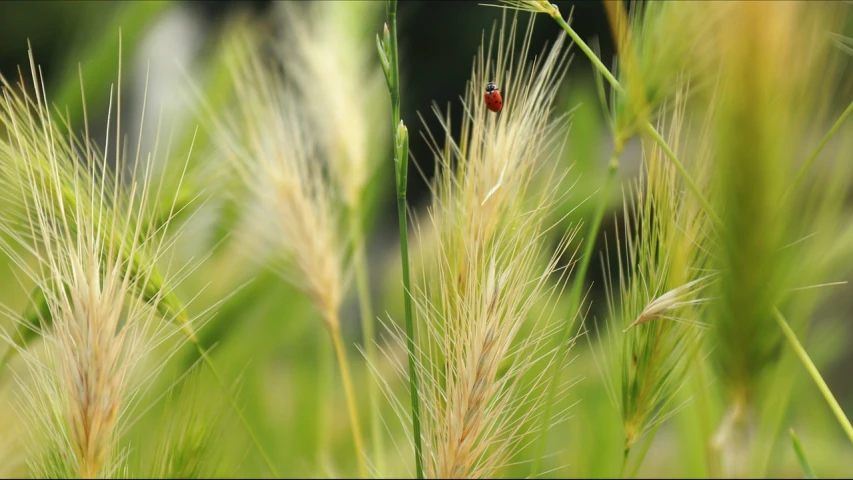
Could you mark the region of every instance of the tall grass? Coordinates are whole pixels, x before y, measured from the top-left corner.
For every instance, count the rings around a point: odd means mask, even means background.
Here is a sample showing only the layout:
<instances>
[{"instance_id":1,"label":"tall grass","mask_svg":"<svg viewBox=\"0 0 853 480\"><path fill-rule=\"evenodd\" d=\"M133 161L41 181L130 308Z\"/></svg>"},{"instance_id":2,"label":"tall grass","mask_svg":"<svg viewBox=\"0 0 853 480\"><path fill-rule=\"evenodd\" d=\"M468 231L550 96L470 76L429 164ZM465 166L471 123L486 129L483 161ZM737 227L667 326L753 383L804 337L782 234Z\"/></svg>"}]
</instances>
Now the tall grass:
<instances>
[{"instance_id":1,"label":"tall grass","mask_svg":"<svg viewBox=\"0 0 853 480\"><path fill-rule=\"evenodd\" d=\"M365 475L364 451L358 407L340 322L340 313L349 261L346 257L347 242L339 226L341 206L335 198L327 175L318 159L318 150L321 144L303 122L303 118L299 112L301 99L286 87L275 66L264 65L254 45L248 44L244 50L244 56L231 66L235 87L240 94L235 115L215 124L221 147L236 172L256 196L258 220L270 222L262 233L273 249L270 257L257 259L269 262L287 279L303 291L315 305L333 344L346 397L359 470Z\"/></svg>"},{"instance_id":2,"label":"tall grass","mask_svg":"<svg viewBox=\"0 0 853 480\"><path fill-rule=\"evenodd\" d=\"M0 380L0 475L45 477L404 476L424 478L614 476L624 477L849 476L850 399L841 364L849 338L847 281L853 254L849 201L852 175L849 94L849 7L840 4L783 2L603 2L615 58L602 58L598 40L583 38L571 13L539 0L509 0L478 11L497 24L479 40L443 55L475 55L468 80L457 84L459 102L418 113L423 127L413 128L403 105L424 92L406 90L407 66L431 57L408 58L411 23L423 19L413 4L388 1L380 34L381 3L351 2L276 5L272 15L239 17L208 34L221 41L192 65L183 65L194 111L172 123L151 119L148 91L97 73L112 48L97 31L77 74L54 90L32 58L17 84L0 78L0 336L6 344ZM128 51L179 8L160 5L135 10ZM424 209L409 198L409 166L423 175L428 191ZM505 101L500 113L489 111L482 97L487 82L496 82ZM125 135L129 98L144 116L137 133ZM586 56L594 70L570 70L570 52ZM559 33L540 48L538 21ZM410 156L415 145L428 147L430 160ZM396 204L396 218L384 218L383 202ZM584 130L572 130L573 115L582 116ZM391 151L396 192L391 198Z\"/></svg>"},{"instance_id":3,"label":"tall grass","mask_svg":"<svg viewBox=\"0 0 853 480\"><path fill-rule=\"evenodd\" d=\"M157 344L178 333L190 321L184 312L167 310L173 319L180 314L184 319L180 324L160 322L159 306L182 275L180 271L163 278L156 267L169 250L168 222L154 227L145 213L161 209L156 200L151 158L159 152L129 156L120 129L120 103L116 98L115 121L113 142L108 136L102 147L89 139L87 122L83 139L75 136L62 113L52 114L31 53L32 96L26 92L23 76L17 90L4 81L2 120L10 136L3 144L4 192L20 194L19 208L4 217L3 230L13 243L3 241L0 247L42 294L51 323L41 322L38 333L44 341L44 352L22 350L28 373L17 378L23 387L19 411L27 418L31 431L29 466L33 476L68 476L89 478L127 474L126 453L118 443L137 394L164 364L168 357L145 361ZM34 328L27 319L11 315L27 328ZM35 265L17 251L16 245L33 258Z\"/></svg>"},{"instance_id":4,"label":"tall grass","mask_svg":"<svg viewBox=\"0 0 853 480\"><path fill-rule=\"evenodd\" d=\"M420 380L421 420L425 477L436 478L492 477L502 470L523 446L526 430L533 427L542 413L545 367L555 362L556 353L547 340L554 333L549 321L563 282L551 278L564 278L565 268L558 264L570 240L563 240L552 257L528 246L543 243L552 211L563 198L561 172L546 161L558 151L566 130L562 119L549 120L556 87L567 66L563 36L536 61L529 61L532 21L527 23L520 49L516 52L517 18L508 23L504 17L497 40L493 36L479 49L466 90L460 139L454 139L448 116L435 109L446 141L440 144L428 130L426 134L439 168L432 185L433 202L428 212L428 231L433 232L435 245L429 250L437 261L421 259L422 271L413 291L417 345L416 368ZM479 97L488 78L500 84L506 100L500 117L489 111ZM398 413L404 420L410 417L401 401L396 402ZM391 329L400 344L406 343L406 333ZM541 173L547 179L542 183L535 181Z\"/></svg>"},{"instance_id":5,"label":"tall grass","mask_svg":"<svg viewBox=\"0 0 853 480\"><path fill-rule=\"evenodd\" d=\"M615 266L610 265L611 253L606 251L605 272L618 271L618 284L609 278L606 285L611 322L608 336L613 348L603 353L604 358L616 362L609 373L613 378L611 400L620 408L624 430L624 469L633 446L648 432L652 438L659 425L677 412L676 394L686 383L690 363L696 356L702 335L708 326L702 322L704 306L710 301L706 290L716 275L708 268L709 254L702 246L712 233L712 226L695 199L679 195L676 172L659 147L653 144L644 150L643 167L645 182L626 192L623 229L616 228ZM681 132L686 99L685 93L677 93L668 134L668 143L676 145ZM642 461L642 453L636 462L638 468Z\"/></svg>"},{"instance_id":6,"label":"tall grass","mask_svg":"<svg viewBox=\"0 0 853 480\"><path fill-rule=\"evenodd\" d=\"M370 276L366 247L368 228L366 221L371 201L366 191L369 182L376 174L383 156L376 151L378 141L387 138L387 132L370 129L379 119L376 110L369 108L371 104L380 102L383 94L382 76L373 46L369 41L373 26L369 21L379 13L379 3L363 2L322 2L311 5L305 12L294 8L284 8L282 13L286 21L282 29L285 33L282 57L285 67L304 98L305 109L311 113L312 127L317 130L323 157L327 159L332 185L347 217L346 233L352 245L352 263L359 304L362 335L368 361L376 361L374 315L370 286ZM384 447L380 419L376 413L379 397L377 385L371 382L367 387L370 406L369 412L372 453L378 472L384 471Z\"/></svg>"}]
</instances>

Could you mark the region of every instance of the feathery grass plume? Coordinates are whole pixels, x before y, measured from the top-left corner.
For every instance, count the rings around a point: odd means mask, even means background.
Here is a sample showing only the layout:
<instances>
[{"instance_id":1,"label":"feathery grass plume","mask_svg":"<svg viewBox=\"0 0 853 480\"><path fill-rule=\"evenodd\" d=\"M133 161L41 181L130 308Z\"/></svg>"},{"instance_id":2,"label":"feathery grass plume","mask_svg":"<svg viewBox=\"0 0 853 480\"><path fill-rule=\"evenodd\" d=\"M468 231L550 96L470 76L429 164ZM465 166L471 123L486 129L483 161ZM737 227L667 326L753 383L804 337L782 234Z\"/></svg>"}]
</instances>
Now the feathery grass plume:
<instances>
[{"instance_id":1,"label":"feathery grass plume","mask_svg":"<svg viewBox=\"0 0 853 480\"><path fill-rule=\"evenodd\" d=\"M382 4L378 2L350 1L329 2L303 4L281 3L285 37L280 58L290 79L294 82L304 100L303 107L309 111L312 128L318 133L318 147L328 164L328 171L337 195L345 206L353 252L353 267L358 293L363 341L368 361L376 361L374 317L369 280L368 261L365 249L366 227L363 220L368 216L371 203L365 192L366 185L376 174L385 149L375 150L375 146L387 144L388 129L374 127L381 124L385 94L385 87L372 40L374 25L382 11ZM379 397L376 384L372 382L367 386L371 407L369 411L372 456L381 477L384 466L382 434L379 416L374 413Z\"/></svg>"},{"instance_id":2,"label":"feathery grass plume","mask_svg":"<svg viewBox=\"0 0 853 480\"><path fill-rule=\"evenodd\" d=\"M706 2L644 2L643 4L633 3L627 19L618 15L610 21L618 44L619 64L617 75L625 93L613 97L614 120L617 143L626 141L642 130L645 123L653 122L665 107L674 105L674 96L684 91L689 84L691 94L702 91L708 79L712 44L706 40L714 31L716 24L726 19L728 13L725 3L711 5Z\"/></svg>"},{"instance_id":3,"label":"feathery grass plume","mask_svg":"<svg viewBox=\"0 0 853 480\"><path fill-rule=\"evenodd\" d=\"M275 65L263 65L257 50L243 39L245 55L237 59L229 66L238 92L235 115L212 119L216 127L215 133L230 163L257 199L258 222L266 227L262 233L267 243L272 246L279 271L289 281L301 289L317 307L335 348L347 400L359 468L364 474L362 437L347 355L343 342L339 315L348 263L345 253L348 243L340 227L340 204L336 199L318 148L318 140L305 120L302 101L284 81Z\"/></svg>"},{"instance_id":4,"label":"feathery grass plume","mask_svg":"<svg viewBox=\"0 0 853 480\"><path fill-rule=\"evenodd\" d=\"M426 135L440 168L433 183L433 200L428 219L434 232L436 261L427 263L413 293L419 349L416 365L422 382L420 389L425 476L436 478L493 477L524 447L522 440L542 410L545 373L556 357L547 340L553 332L548 323L565 280L565 269L558 266L558 259L564 254L569 241L562 241L553 255L544 253L548 216L562 198L560 167L544 164L555 155L565 134L565 118L550 119L555 92L568 64L563 35L536 60L528 62L533 23L532 15L518 53L514 49L518 18L509 23L504 15L494 56L494 33L478 52L463 103L464 114L459 141L453 139L448 119L436 109L446 141L441 147L429 131ZM506 100L499 116L488 111L482 99L482 88L489 80L499 84ZM552 180L540 190L528 188L538 172ZM409 413L400 400L391 398L405 425ZM405 332L392 332L399 344L405 344ZM528 337L518 333L531 323ZM397 373L406 377L405 368L400 365Z\"/></svg>"},{"instance_id":5,"label":"feathery grass plume","mask_svg":"<svg viewBox=\"0 0 853 480\"><path fill-rule=\"evenodd\" d=\"M327 328L333 330L339 328L337 318L343 292L345 260L344 237L339 231L339 210L322 164L317 161L317 140L302 118L302 103L284 83L279 73L262 63L257 53L248 46L243 50L245 55L230 66L239 98L235 104L239 111L234 115L215 120L220 143L235 170L259 199L258 209L266 227L262 233L280 255L281 272L308 295L319 309Z\"/></svg>"},{"instance_id":6,"label":"feathery grass plume","mask_svg":"<svg viewBox=\"0 0 853 480\"><path fill-rule=\"evenodd\" d=\"M383 155L372 154L370 147L387 136L386 130L373 128L382 118L379 114L384 112L373 105L384 104L385 86L381 72L377 65L375 47L371 42L374 25L370 20L376 18L382 11L382 3L363 1L330 1L303 5L282 3L281 13L285 23L283 30L286 36L280 54L289 79L293 80L305 102L304 107L311 113L310 120L329 165L329 173L341 195L341 200L349 207L357 206L362 200L365 186L377 170Z\"/></svg>"},{"instance_id":7,"label":"feathery grass plume","mask_svg":"<svg viewBox=\"0 0 853 480\"><path fill-rule=\"evenodd\" d=\"M14 250L9 242L0 242L0 247L43 293L53 324L39 331L46 344L43 355L20 348L28 366L28 376L18 378L24 390L19 407L35 435L29 460L31 474L38 477L94 477L126 474L125 453L118 449L118 440L136 395L159 370L163 361L140 368L149 350L178 332L175 324L158 320L158 306L178 277L160 277L156 266L173 244L166 235L168 222L156 229L146 222L147 213L158 208L154 195L157 180L152 174L152 160L157 150L144 155L138 150L133 160L108 135L102 148L90 141L86 124L83 138L75 136L70 125L59 125L49 111L43 84L30 55L35 99L26 92L22 77L20 93L5 84L0 114L10 136L2 145L6 169L1 181L5 192L21 194L22 217L3 216L0 229L35 260L35 265ZM120 102L113 113L111 97L108 117L116 115L115 136L120 139ZM150 297L152 278L159 282L155 295Z\"/></svg>"},{"instance_id":8,"label":"feathery grass plume","mask_svg":"<svg viewBox=\"0 0 853 480\"><path fill-rule=\"evenodd\" d=\"M675 170L657 145L646 145L642 167L646 182L626 193L624 204L624 246L617 225L616 254L618 285L608 276L605 286L610 314L610 339L613 351L604 353L616 364L611 376L614 386L608 392L622 414L625 442L624 470L629 450L644 434L670 417L678 409L672 403L677 392L685 383L689 362L699 346L699 340L704 329L698 320L708 299L703 295L714 274L707 271L708 255L704 245L711 232L711 225L694 198L686 194L677 179ZM678 147L684 116L686 92L677 92L674 98L676 104L672 111L668 144ZM611 272L610 255L607 251L605 272Z\"/></svg>"},{"instance_id":9,"label":"feathery grass plume","mask_svg":"<svg viewBox=\"0 0 853 480\"><path fill-rule=\"evenodd\" d=\"M74 137L66 120L50 123L50 110L35 71L35 64L30 50L31 73L34 79L35 98L20 92L4 77L0 76L0 85L5 93L0 123L8 133L8 140L0 143L0 172L5 183L3 191L8 204L5 226L13 235L38 236L29 230L32 225L25 220L27 210L35 200L33 191L27 187L31 175L45 189L57 193L44 199L54 202L53 209L69 215L76 210L92 212L93 205L79 204L82 198L76 190L74 171L71 167L55 172L51 159L57 155L74 156L77 150L85 151L86 158L96 155L105 155L86 139L85 144ZM157 266L139 255L144 252L123 250L122 254L130 255L127 259L134 280L130 286L143 288L142 298L156 306L163 316L179 324L190 339L196 339L183 305L165 281ZM25 322L20 323L14 341L24 348L37 337L36 332L53 323L45 293L37 287L31 294L30 302L25 312ZM140 219L140 223L152 227L149 221L156 217L150 212L158 212L160 227L164 228L176 211L174 203L161 209L160 202L150 202L152 211L146 213L152 218ZM117 133L113 150L123 149L121 155L126 155L127 146ZM32 110L36 110L42 126L35 122L14 123L18 120L31 118ZM4 365L18 349L10 349L0 362ZM107 234L131 234L117 229L109 229ZM27 90L22 76L17 87L23 92ZM69 227L74 234L77 226L74 221L69 221ZM141 154L138 147L135 155ZM83 192L90 195L94 192Z\"/></svg>"},{"instance_id":10,"label":"feathery grass plume","mask_svg":"<svg viewBox=\"0 0 853 480\"><path fill-rule=\"evenodd\" d=\"M690 82L694 93L697 89L695 77L702 78L707 71L710 45L705 38L713 32L715 24L727 17L724 6L710 6L703 2L645 2L641 4L632 2L630 12L611 19L620 59L620 67L617 72L620 95L614 95L614 129L617 136L617 145L623 144L641 130L646 122L655 120L660 108L671 103L673 96ZM557 6L544 0L501 0L498 7L544 14L565 23ZM599 56L589 50L588 55Z\"/></svg>"},{"instance_id":11,"label":"feathery grass plume","mask_svg":"<svg viewBox=\"0 0 853 480\"><path fill-rule=\"evenodd\" d=\"M714 117L715 181L712 186L718 197L718 209L727 225L713 251L716 270L722 274L713 295L719 299L709 313L713 322L713 355L730 408L714 440L715 448L724 452L728 471L742 472L743 464L731 455L744 452L755 425L752 413L761 398L761 380L778 359L781 337L772 310L787 301L791 287L798 287L801 266L794 264L797 243L820 226L804 221L798 197L785 195L794 178L794 167L811 147L802 132L810 132L814 124L820 124L830 97L827 82L834 81L830 33L840 17L837 6L824 4L814 9L798 3L731 3L732 15L720 25L715 39L721 78L721 90Z\"/></svg>"}]
</instances>

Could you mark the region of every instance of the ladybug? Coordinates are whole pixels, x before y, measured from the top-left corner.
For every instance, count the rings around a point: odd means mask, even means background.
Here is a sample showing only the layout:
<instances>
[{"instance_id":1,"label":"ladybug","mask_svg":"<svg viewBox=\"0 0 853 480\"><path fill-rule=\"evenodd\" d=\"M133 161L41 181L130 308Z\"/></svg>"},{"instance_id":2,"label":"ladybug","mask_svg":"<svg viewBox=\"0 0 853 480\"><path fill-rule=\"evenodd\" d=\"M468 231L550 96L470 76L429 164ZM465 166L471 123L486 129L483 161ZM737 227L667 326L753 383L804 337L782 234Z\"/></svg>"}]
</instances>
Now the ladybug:
<instances>
[{"instance_id":1,"label":"ladybug","mask_svg":"<svg viewBox=\"0 0 853 480\"><path fill-rule=\"evenodd\" d=\"M489 82L486 87L484 97L485 102L488 109L496 113L501 111L502 107L502 96L494 82Z\"/></svg>"}]
</instances>

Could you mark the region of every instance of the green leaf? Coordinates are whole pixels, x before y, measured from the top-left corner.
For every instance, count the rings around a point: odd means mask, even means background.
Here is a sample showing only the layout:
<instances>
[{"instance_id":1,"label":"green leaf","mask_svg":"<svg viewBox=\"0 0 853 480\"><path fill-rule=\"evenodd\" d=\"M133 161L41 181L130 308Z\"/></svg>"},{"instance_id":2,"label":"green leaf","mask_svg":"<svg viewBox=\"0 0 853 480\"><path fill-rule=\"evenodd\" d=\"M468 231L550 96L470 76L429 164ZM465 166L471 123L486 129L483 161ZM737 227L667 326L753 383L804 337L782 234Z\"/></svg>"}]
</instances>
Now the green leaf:
<instances>
[{"instance_id":1,"label":"green leaf","mask_svg":"<svg viewBox=\"0 0 853 480\"><path fill-rule=\"evenodd\" d=\"M817 478L808 461L805 456L802 446L797 437L793 429L790 429L790 433L793 447L800 465L803 472L803 477L806 479L813 479Z\"/></svg>"}]
</instances>

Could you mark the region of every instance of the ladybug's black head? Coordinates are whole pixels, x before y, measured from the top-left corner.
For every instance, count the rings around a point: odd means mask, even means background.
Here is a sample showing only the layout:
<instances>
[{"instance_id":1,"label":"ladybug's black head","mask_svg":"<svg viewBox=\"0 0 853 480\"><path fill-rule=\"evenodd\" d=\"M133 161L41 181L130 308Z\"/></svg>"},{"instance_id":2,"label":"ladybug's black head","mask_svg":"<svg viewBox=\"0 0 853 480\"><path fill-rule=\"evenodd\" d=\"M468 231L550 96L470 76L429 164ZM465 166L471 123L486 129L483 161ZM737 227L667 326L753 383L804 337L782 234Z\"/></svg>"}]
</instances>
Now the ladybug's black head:
<instances>
[{"instance_id":1,"label":"ladybug's black head","mask_svg":"<svg viewBox=\"0 0 853 480\"><path fill-rule=\"evenodd\" d=\"M486 87L485 91L487 92L485 93L490 93L493 91L497 90L497 87L494 82L489 82Z\"/></svg>"}]
</instances>

